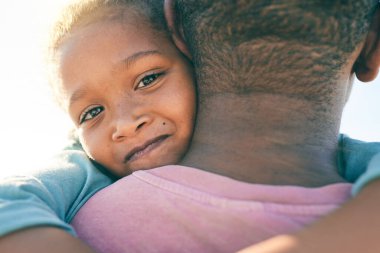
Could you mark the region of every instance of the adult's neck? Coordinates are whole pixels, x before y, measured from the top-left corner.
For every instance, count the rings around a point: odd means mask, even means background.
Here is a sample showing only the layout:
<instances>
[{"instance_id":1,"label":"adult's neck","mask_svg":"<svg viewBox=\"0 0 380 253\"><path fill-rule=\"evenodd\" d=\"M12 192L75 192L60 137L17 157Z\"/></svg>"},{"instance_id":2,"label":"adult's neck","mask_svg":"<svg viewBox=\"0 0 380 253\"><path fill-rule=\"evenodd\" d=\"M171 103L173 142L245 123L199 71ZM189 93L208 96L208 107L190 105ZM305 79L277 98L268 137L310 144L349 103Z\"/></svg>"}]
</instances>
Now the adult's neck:
<instances>
[{"instance_id":1,"label":"adult's neck","mask_svg":"<svg viewBox=\"0 0 380 253\"><path fill-rule=\"evenodd\" d=\"M206 98L205 102L200 104L196 128L191 147L181 163L183 164L251 183L282 185L297 185L311 187L315 187L343 181L343 179L338 175L336 158L339 126L342 105L330 109L336 113L326 113L326 115L335 115L335 117L315 114L315 106L312 102L290 97L260 93L247 95L218 94Z\"/></svg>"}]
</instances>

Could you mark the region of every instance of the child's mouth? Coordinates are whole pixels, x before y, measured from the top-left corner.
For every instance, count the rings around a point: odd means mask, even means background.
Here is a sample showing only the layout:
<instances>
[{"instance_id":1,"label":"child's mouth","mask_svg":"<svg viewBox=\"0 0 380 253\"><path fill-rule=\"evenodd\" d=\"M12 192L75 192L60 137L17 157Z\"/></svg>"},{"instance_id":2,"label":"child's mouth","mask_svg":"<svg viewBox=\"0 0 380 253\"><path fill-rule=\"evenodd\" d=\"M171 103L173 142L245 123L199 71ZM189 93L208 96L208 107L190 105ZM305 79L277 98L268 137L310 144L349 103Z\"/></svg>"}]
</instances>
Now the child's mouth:
<instances>
[{"instance_id":1,"label":"child's mouth","mask_svg":"<svg viewBox=\"0 0 380 253\"><path fill-rule=\"evenodd\" d=\"M142 145L134 148L125 156L124 163L132 162L133 161L138 159L143 156L147 154L151 151L157 147L165 140L170 136L168 135L162 135L148 141Z\"/></svg>"}]
</instances>

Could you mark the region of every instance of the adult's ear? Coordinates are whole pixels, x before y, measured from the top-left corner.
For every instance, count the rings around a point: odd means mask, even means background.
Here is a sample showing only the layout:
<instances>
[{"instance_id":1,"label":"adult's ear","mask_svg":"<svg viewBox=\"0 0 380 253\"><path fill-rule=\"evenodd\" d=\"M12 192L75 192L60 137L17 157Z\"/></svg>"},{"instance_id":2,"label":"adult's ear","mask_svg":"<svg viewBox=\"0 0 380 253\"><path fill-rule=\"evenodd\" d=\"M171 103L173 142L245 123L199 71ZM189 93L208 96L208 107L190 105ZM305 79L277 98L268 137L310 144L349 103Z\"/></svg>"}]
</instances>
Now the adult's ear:
<instances>
[{"instance_id":1,"label":"adult's ear","mask_svg":"<svg viewBox=\"0 0 380 253\"><path fill-rule=\"evenodd\" d=\"M380 65L380 5L378 7L372 21L372 23L361 53L356 62L354 70L358 79L363 82L369 82L374 80L377 76L379 71Z\"/></svg>"},{"instance_id":2,"label":"adult's ear","mask_svg":"<svg viewBox=\"0 0 380 253\"><path fill-rule=\"evenodd\" d=\"M165 0L164 3L164 10L166 22L170 32L173 40L177 48L185 55L191 60L192 59L192 55L191 55L189 50L184 36L182 24L179 20L175 11L175 0Z\"/></svg>"}]
</instances>

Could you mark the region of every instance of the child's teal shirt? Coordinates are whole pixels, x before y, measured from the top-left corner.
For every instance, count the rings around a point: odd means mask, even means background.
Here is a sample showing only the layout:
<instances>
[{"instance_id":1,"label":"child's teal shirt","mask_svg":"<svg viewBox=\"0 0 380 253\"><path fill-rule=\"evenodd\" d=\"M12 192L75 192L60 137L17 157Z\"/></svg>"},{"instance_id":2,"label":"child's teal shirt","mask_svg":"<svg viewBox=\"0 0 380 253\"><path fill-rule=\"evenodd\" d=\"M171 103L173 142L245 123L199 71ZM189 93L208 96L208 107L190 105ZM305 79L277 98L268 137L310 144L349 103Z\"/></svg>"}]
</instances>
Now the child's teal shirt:
<instances>
[{"instance_id":1,"label":"child's teal shirt","mask_svg":"<svg viewBox=\"0 0 380 253\"><path fill-rule=\"evenodd\" d=\"M92 195L101 189L113 183L113 179L94 166L82 150L74 148L69 148L57 156L51 166L27 176L12 177L0 180L0 236L25 228L35 226L52 226L59 227L75 235L75 231L69 224L79 209ZM353 195L357 194L368 182L380 177L380 143L367 143L351 139L341 134L339 153L339 167L343 176L350 182L356 181L353 188Z\"/></svg>"},{"instance_id":2,"label":"child's teal shirt","mask_svg":"<svg viewBox=\"0 0 380 253\"><path fill-rule=\"evenodd\" d=\"M345 135L340 135L339 143L338 166L340 170L340 174L348 181L354 183L352 193L354 196L359 193L362 188L371 181L376 179L380 177L380 142L365 142L357 140L352 139Z\"/></svg>"}]
</instances>

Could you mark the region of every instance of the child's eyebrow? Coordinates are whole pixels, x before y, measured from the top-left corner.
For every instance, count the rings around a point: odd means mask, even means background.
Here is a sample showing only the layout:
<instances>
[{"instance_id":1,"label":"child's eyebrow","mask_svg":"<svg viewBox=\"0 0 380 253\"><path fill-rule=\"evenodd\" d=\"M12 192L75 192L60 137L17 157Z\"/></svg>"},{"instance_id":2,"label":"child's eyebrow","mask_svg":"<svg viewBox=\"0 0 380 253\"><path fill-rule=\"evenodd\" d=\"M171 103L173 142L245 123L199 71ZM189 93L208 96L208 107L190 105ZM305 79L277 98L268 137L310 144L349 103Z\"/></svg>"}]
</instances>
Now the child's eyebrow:
<instances>
[{"instance_id":1,"label":"child's eyebrow","mask_svg":"<svg viewBox=\"0 0 380 253\"><path fill-rule=\"evenodd\" d=\"M85 97L87 93L87 89L83 88L78 88L80 89L75 90L70 97L68 105L69 105L69 108L76 102L80 100L81 98Z\"/></svg>"},{"instance_id":2,"label":"child's eyebrow","mask_svg":"<svg viewBox=\"0 0 380 253\"><path fill-rule=\"evenodd\" d=\"M120 63L116 64L112 71L116 71L121 68L125 68L127 69L132 67L136 62L142 58L147 57L154 55L162 55L161 51L155 50L150 50L146 51L140 51L120 61ZM74 91L69 100L69 107L70 107L77 101L86 96L87 92L88 92L87 89L83 88L79 88L78 90Z\"/></svg>"},{"instance_id":3,"label":"child's eyebrow","mask_svg":"<svg viewBox=\"0 0 380 253\"><path fill-rule=\"evenodd\" d=\"M146 51L140 51L124 59L118 64L116 65L114 69L115 71L119 69L120 67L125 68L127 69L132 67L136 62L142 58L154 55L162 55L162 53L157 50L150 50Z\"/></svg>"}]
</instances>

